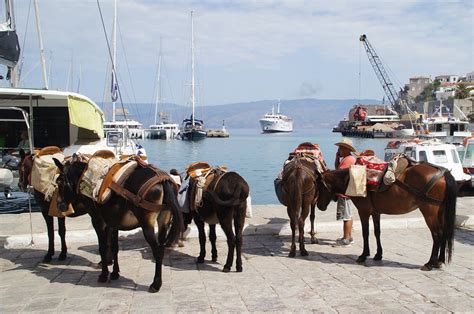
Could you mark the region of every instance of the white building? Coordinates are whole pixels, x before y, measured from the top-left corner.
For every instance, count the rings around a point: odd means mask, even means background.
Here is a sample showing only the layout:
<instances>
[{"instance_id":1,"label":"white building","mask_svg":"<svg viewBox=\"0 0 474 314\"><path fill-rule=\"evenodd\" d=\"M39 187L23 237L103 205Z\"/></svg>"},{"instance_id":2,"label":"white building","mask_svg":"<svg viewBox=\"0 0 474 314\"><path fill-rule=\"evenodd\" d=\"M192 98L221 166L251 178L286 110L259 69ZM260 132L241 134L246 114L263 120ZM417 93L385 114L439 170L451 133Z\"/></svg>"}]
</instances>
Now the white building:
<instances>
[{"instance_id":1,"label":"white building","mask_svg":"<svg viewBox=\"0 0 474 314\"><path fill-rule=\"evenodd\" d=\"M435 81L438 80L441 84L446 83L457 83L459 79L459 75L440 75L435 77Z\"/></svg>"}]
</instances>

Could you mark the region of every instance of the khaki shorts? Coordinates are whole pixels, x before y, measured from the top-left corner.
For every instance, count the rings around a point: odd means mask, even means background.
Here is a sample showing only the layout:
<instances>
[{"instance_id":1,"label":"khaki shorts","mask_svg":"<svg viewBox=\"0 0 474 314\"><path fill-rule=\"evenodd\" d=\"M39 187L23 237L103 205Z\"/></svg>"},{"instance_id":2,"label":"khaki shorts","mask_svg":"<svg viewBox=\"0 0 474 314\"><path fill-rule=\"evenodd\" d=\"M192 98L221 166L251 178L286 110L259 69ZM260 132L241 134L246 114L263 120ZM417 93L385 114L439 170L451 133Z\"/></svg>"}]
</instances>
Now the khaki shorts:
<instances>
[{"instance_id":1,"label":"khaki shorts","mask_svg":"<svg viewBox=\"0 0 474 314\"><path fill-rule=\"evenodd\" d=\"M349 198L338 197L337 206L337 214L336 216L337 220L344 220L342 221L352 220L352 216L351 201Z\"/></svg>"}]
</instances>

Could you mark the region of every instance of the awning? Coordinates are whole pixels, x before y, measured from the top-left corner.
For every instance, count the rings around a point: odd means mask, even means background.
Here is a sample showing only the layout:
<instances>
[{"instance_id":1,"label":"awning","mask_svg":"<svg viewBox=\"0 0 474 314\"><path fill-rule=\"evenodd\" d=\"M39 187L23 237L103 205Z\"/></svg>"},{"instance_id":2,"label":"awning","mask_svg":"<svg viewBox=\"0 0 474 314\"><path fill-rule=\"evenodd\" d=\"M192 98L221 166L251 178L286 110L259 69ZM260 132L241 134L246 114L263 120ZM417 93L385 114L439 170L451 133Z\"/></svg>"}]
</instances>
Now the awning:
<instances>
[{"instance_id":1,"label":"awning","mask_svg":"<svg viewBox=\"0 0 474 314\"><path fill-rule=\"evenodd\" d=\"M78 127L87 129L92 131L97 134L99 138L102 138L104 133L103 130L103 125L104 119L102 111L96 106L91 103L85 99L76 96L68 95L68 106L70 123Z\"/></svg>"}]
</instances>

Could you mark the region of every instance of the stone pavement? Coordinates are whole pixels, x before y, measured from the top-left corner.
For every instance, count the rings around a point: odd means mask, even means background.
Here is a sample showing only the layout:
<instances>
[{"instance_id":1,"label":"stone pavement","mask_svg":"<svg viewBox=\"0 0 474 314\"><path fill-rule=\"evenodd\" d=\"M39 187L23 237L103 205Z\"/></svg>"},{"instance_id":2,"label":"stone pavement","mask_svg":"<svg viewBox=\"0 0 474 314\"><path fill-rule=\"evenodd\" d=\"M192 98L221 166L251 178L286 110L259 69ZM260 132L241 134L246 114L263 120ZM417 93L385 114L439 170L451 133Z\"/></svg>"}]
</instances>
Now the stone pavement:
<instances>
[{"instance_id":1,"label":"stone pavement","mask_svg":"<svg viewBox=\"0 0 474 314\"><path fill-rule=\"evenodd\" d=\"M50 264L40 263L47 249L44 222L40 213L32 213L33 246L28 246L31 239L29 214L0 214L0 313L23 312L112 312L116 313L169 312L363 312L474 312L474 241L473 198L458 198L456 239L453 260L443 271L422 272L418 269L429 259L432 243L430 234L419 211L399 216L382 216L382 243L384 247L384 259L381 263L370 260L363 266L354 262L362 250L360 223L355 221L355 244L347 248L333 247L334 241L342 233L342 222L335 222L334 204L325 212L316 211L317 231L320 244L307 244L308 257L287 258L291 240L286 211L282 205L253 205L253 217L248 219L245 231L243 255L243 273L221 273L227 251L225 236L218 234L219 259L217 263L210 262L210 256L205 264L196 265L193 258L198 255L199 248L194 228L184 247L166 250L163 271L163 285L159 293L151 294L146 291L153 278L154 268L151 251L139 231L121 233L119 260L121 268L121 279L105 284L96 283L100 271L95 267L98 260L97 241L88 216L67 219L69 255L66 261L61 262L56 259ZM371 235L372 253L375 254L375 240Z\"/></svg>"},{"instance_id":2,"label":"stone pavement","mask_svg":"<svg viewBox=\"0 0 474 314\"><path fill-rule=\"evenodd\" d=\"M163 273L163 286L157 294L151 294L146 291L152 280L154 269L151 250L139 234L120 241L119 259L121 266L121 276L119 280L103 284L96 283L100 271L95 268L98 258L96 244L75 242L70 245L68 259L62 263L54 259L51 265L40 263L46 248L43 244L27 248L0 249L0 313L25 312L47 313L60 312L166 313L177 312L227 313L232 312L406 312L474 312L474 229L457 229L453 261L442 271L423 272L418 268L427 261L431 248L431 239L428 228L382 229L382 243L384 247L384 260L380 262L368 260L364 266L354 263L361 250L361 231L354 232L355 243L351 247L343 248L333 247L334 239L339 236L339 232L322 232L318 234L321 244L307 244L308 257L287 258L290 242L289 236L283 235L258 234L244 237L243 264L243 273L221 273L227 250L224 238L218 237L218 263L212 263L209 256L204 264L195 264L194 259L199 250L197 238L189 239L182 248L168 249L165 254ZM372 253L375 249L372 238Z\"/></svg>"}]
</instances>

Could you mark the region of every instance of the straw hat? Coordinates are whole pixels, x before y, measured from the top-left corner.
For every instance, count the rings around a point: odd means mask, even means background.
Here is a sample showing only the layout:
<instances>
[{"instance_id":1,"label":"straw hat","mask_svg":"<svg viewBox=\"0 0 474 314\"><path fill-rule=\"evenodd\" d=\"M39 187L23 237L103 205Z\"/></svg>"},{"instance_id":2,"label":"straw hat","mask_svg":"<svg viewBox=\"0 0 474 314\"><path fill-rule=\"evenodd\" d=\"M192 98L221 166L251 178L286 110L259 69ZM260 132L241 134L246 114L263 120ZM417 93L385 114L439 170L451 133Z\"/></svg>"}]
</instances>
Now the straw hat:
<instances>
[{"instance_id":1,"label":"straw hat","mask_svg":"<svg viewBox=\"0 0 474 314\"><path fill-rule=\"evenodd\" d=\"M351 140L346 138L343 138L341 141L335 144L336 146L340 146L344 147L348 149L352 152L356 152L356 149L355 149Z\"/></svg>"}]
</instances>

